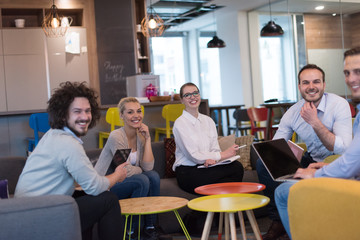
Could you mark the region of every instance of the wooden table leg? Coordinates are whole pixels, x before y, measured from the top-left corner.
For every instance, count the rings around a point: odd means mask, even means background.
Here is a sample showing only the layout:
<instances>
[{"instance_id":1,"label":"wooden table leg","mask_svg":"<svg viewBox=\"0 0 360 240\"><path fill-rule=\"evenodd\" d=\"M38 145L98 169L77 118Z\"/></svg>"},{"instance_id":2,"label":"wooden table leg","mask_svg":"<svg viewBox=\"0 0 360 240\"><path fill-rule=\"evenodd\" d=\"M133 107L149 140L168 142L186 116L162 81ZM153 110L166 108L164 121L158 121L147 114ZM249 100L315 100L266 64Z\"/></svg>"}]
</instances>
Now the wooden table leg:
<instances>
[{"instance_id":1,"label":"wooden table leg","mask_svg":"<svg viewBox=\"0 0 360 240\"><path fill-rule=\"evenodd\" d=\"M258 225L256 221L256 219L252 210L246 210L247 215L249 219L251 225L255 236L257 240L262 240L262 239Z\"/></svg>"},{"instance_id":2,"label":"wooden table leg","mask_svg":"<svg viewBox=\"0 0 360 240\"><path fill-rule=\"evenodd\" d=\"M228 214L230 223L231 237L232 240L236 240L237 239L236 230L235 220L235 216L233 212L232 212Z\"/></svg>"},{"instance_id":3,"label":"wooden table leg","mask_svg":"<svg viewBox=\"0 0 360 240\"><path fill-rule=\"evenodd\" d=\"M238 213L240 225L242 236L243 239L247 239L246 234L245 224L243 214L240 210Z\"/></svg>"},{"instance_id":4,"label":"wooden table leg","mask_svg":"<svg viewBox=\"0 0 360 240\"><path fill-rule=\"evenodd\" d=\"M265 140L270 140L270 130L272 126L271 127L272 117L272 108L270 107L268 107L267 120L266 127Z\"/></svg>"},{"instance_id":5,"label":"wooden table leg","mask_svg":"<svg viewBox=\"0 0 360 240\"><path fill-rule=\"evenodd\" d=\"M208 212L205 223L203 231L201 238L201 240L208 240L211 228L212 220L213 220L214 212Z\"/></svg>"},{"instance_id":6,"label":"wooden table leg","mask_svg":"<svg viewBox=\"0 0 360 240\"><path fill-rule=\"evenodd\" d=\"M218 240L221 240L222 238L222 233L224 222L224 213L222 212L220 212L219 217L219 221L218 236Z\"/></svg>"}]
</instances>

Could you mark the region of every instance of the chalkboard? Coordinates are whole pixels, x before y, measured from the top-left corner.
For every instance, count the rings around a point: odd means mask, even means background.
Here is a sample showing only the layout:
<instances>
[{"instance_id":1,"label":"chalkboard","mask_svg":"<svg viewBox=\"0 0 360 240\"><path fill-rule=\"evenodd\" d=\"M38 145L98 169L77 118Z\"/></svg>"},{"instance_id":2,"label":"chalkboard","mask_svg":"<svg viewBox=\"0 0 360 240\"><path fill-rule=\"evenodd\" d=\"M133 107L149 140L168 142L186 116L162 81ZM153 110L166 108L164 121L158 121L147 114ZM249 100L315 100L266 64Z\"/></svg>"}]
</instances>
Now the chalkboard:
<instances>
[{"instance_id":1,"label":"chalkboard","mask_svg":"<svg viewBox=\"0 0 360 240\"><path fill-rule=\"evenodd\" d=\"M97 47L99 72L100 90L100 99L102 105L106 105L117 104L121 98L126 97L126 77L136 74L134 43L134 35L132 9L132 0L95 0L95 17L96 25Z\"/></svg>"}]
</instances>

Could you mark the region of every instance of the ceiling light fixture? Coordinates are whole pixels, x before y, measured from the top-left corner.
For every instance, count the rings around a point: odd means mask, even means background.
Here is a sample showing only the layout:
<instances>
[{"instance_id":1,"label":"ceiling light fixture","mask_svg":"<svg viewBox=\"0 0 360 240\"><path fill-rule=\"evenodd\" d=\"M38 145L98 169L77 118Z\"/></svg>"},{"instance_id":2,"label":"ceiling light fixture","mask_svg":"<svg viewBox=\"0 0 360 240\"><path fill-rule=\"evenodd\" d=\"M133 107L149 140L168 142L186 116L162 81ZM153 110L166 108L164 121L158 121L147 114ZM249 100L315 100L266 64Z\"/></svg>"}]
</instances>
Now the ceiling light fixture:
<instances>
[{"instance_id":1,"label":"ceiling light fixture","mask_svg":"<svg viewBox=\"0 0 360 240\"><path fill-rule=\"evenodd\" d=\"M222 48L226 46L225 42L219 38L217 36L215 28L216 21L215 20L215 15L214 10L215 12L216 5L211 5L211 6L213 13L214 25L214 29L215 35L214 35L212 40L210 40L207 44L207 48Z\"/></svg>"},{"instance_id":2,"label":"ceiling light fixture","mask_svg":"<svg viewBox=\"0 0 360 240\"><path fill-rule=\"evenodd\" d=\"M271 5L270 0L269 0L270 18L270 20L261 30L260 36L263 37L269 37L276 36L280 36L284 34L284 32L280 25L275 24L275 23L272 19Z\"/></svg>"},{"instance_id":3,"label":"ceiling light fixture","mask_svg":"<svg viewBox=\"0 0 360 240\"><path fill-rule=\"evenodd\" d=\"M165 29L164 22L155 11L152 6L151 0L150 2L150 6L145 17L142 19L141 24L141 30L144 36L149 37L157 37L162 35Z\"/></svg>"},{"instance_id":4,"label":"ceiling light fixture","mask_svg":"<svg viewBox=\"0 0 360 240\"><path fill-rule=\"evenodd\" d=\"M61 37L65 35L70 24L61 24L62 16L59 15L58 10L53 0L53 3L48 13L46 14L42 24L42 28L45 33L46 37Z\"/></svg>"},{"instance_id":5,"label":"ceiling light fixture","mask_svg":"<svg viewBox=\"0 0 360 240\"><path fill-rule=\"evenodd\" d=\"M315 7L315 10L320 11L324 9L324 6L322 5Z\"/></svg>"}]
</instances>

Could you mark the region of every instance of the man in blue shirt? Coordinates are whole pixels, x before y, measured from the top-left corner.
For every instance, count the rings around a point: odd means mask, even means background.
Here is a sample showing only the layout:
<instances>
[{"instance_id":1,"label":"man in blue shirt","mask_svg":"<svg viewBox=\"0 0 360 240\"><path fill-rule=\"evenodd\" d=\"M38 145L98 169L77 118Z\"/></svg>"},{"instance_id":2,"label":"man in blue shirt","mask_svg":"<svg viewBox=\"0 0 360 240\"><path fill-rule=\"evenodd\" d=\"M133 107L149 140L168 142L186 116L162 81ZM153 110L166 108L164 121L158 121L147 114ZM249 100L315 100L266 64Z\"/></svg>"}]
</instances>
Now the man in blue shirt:
<instances>
[{"instance_id":1,"label":"man in blue shirt","mask_svg":"<svg viewBox=\"0 0 360 240\"><path fill-rule=\"evenodd\" d=\"M349 103L343 98L331 93L325 93L325 74L322 69L313 64L308 64L301 69L298 75L298 88L303 98L295 104L285 113L280 122L279 127L273 139L283 138L289 140L295 132L306 145L307 150L301 160L302 167L306 167L311 163L318 162L322 162L327 156L335 154L342 154L350 144L352 136L351 127L351 113ZM260 182L267 186L263 193L270 198L270 202L267 207L269 212L269 216L273 221L267 233L263 237L264 240L275 240L281 236L283 239L287 239L285 230L281 223L274 199L274 192L276 188L280 183L273 181L262 162L258 159L256 167Z\"/></svg>"},{"instance_id":2,"label":"man in blue shirt","mask_svg":"<svg viewBox=\"0 0 360 240\"><path fill-rule=\"evenodd\" d=\"M360 114L357 114L353 127L354 139L343 155L330 164L320 163L315 163L311 164L306 168L299 168L294 177L303 178L323 177L344 178L351 178L360 179L360 150L359 146L360 138L359 128ZM360 99L360 47L357 47L344 52L344 67L345 81L351 91L353 99L358 100ZM287 208L287 203L290 187L295 183L284 183L277 188L275 194L275 199L282 222L289 236L290 234L288 215ZM360 104L358 104L356 109L360 110Z\"/></svg>"}]
</instances>

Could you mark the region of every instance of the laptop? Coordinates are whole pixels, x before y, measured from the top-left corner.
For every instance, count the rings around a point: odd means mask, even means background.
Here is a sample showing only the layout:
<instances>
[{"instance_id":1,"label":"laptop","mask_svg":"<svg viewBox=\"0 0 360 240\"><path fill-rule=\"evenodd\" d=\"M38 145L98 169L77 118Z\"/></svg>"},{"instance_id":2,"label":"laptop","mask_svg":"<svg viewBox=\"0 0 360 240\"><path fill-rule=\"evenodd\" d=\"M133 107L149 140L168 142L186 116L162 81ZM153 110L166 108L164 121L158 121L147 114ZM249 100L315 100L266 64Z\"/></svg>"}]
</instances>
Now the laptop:
<instances>
[{"instance_id":1,"label":"laptop","mask_svg":"<svg viewBox=\"0 0 360 240\"><path fill-rule=\"evenodd\" d=\"M289 181L297 181L301 180L297 178L293 178L293 176L297 170L297 169L301 167L300 163L289 146L286 140L282 138L283 139L279 139L262 142L257 142L252 144L261 161L262 161L265 167L274 181L280 182Z\"/></svg>"}]
</instances>

